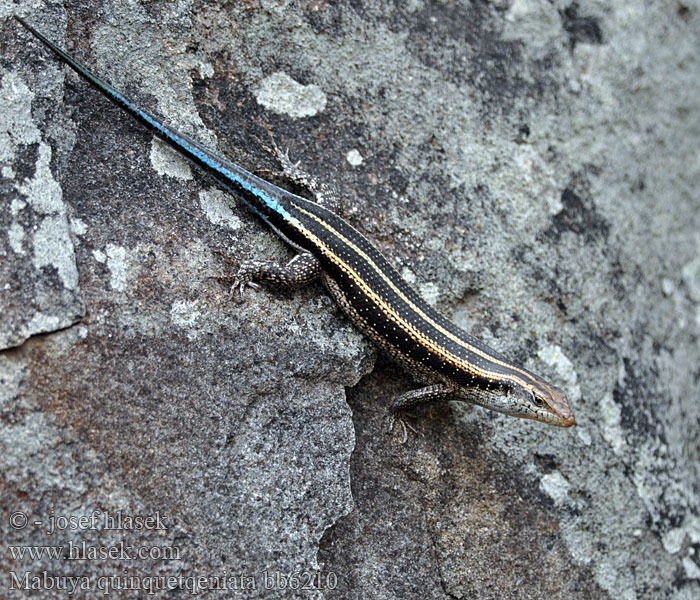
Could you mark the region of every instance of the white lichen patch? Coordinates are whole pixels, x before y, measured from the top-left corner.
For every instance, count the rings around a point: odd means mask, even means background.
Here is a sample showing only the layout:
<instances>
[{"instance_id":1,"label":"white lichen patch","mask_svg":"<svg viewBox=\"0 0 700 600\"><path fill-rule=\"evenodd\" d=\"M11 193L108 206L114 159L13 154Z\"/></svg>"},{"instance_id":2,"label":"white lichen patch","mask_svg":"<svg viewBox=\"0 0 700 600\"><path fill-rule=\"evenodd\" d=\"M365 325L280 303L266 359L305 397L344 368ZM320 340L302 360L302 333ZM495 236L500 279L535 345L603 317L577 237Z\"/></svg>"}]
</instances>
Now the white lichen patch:
<instances>
[{"instance_id":1,"label":"white lichen patch","mask_svg":"<svg viewBox=\"0 0 700 600\"><path fill-rule=\"evenodd\" d=\"M197 303L192 301L182 300L177 300L172 304L170 314L173 323L179 327L189 329L193 328L202 314L197 309Z\"/></svg>"},{"instance_id":2,"label":"white lichen patch","mask_svg":"<svg viewBox=\"0 0 700 600\"><path fill-rule=\"evenodd\" d=\"M81 218L75 218L70 220L70 228L73 233L78 236L84 235L87 231L87 225Z\"/></svg>"},{"instance_id":3,"label":"white lichen patch","mask_svg":"<svg viewBox=\"0 0 700 600\"><path fill-rule=\"evenodd\" d=\"M564 531L573 560L576 564L583 565L589 565L593 560L595 550L595 546L597 541L590 531L581 530L575 526L575 524L570 521L562 524L562 528Z\"/></svg>"},{"instance_id":4,"label":"white lichen patch","mask_svg":"<svg viewBox=\"0 0 700 600\"><path fill-rule=\"evenodd\" d=\"M364 159L360 153L357 149L351 149L346 155L346 159L349 164L353 166L358 166L362 163Z\"/></svg>"},{"instance_id":5,"label":"white lichen patch","mask_svg":"<svg viewBox=\"0 0 700 600\"><path fill-rule=\"evenodd\" d=\"M547 364L554 368L557 375L562 381L567 392L569 399L575 401L580 400L581 396L580 387L578 383L578 375L571 360L567 357L559 346L554 344L545 344L538 350L538 357Z\"/></svg>"},{"instance_id":6,"label":"white lichen patch","mask_svg":"<svg viewBox=\"0 0 700 600\"><path fill-rule=\"evenodd\" d=\"M558 37L562 37L561 17L554 4L545 0L514 0L505 15L504 39L521 41L526 40L529 48L537 55L551 49L552 45Z\"/></svg>"},{"instance_id":7,"label":"white lichen patch","mask_svg":"<svg viewBox=\"0 0 700 600\"><path fill-rule=\"evenodd\" d=\"M299 118L315 116L324 110L326 105L326 97L322 90L316 85L302 85L283 72L276 72L262 80L255 91L255 96L258 103L267 109L279 114L287 115L293 118Z\"/></svg>"},{"instance_id":8,"label":"white lichen patch","mask_svg":"<svg viewBox=\"0 0 700 600\"><path fill-rule=\"evenodd\" d=\"M401 275L405 281L412 285L414 285L416 281L416 276L414 272L408 267L403 267L401 271Z\"/></svg>"},{"instance_id":9,"label":"white lichen patch","mask_svg":"<svg viewBox=\"0 0 700 600\"><path fill-rule=\"evenodd\" d=\"M39 214L62 214L66 211L60 186L53 176L50 169L50 163L52 155L51 147L42 141L39 146L39 153L34 176L17 186L18 191L27 197L32 208Z\"/></svg>"},{"instance_id":10,"label":"white lichen patch","mask_svg":"<svg viewBox=\"0 0 700 600\"><path fill-rule=\"evenodd\" d=\"M18 145L29 145L40 141L40 134L31 117L31 106L34 95L18 74L13 72L3 72L0 88L0 134L0 163L11 163L14 158ZM5 174L5 166L2 173Z\"/></svg>"},{"instance_id":11,"label":"white lichen patch","mask_svg":"<svg viewBox=\"0 0 700 600\"><path fill-rule=\"evenodd\" d=\"M590 433L588 429L578 424L576 428L576 434L578 439L586 446L590 446L592 442L592 438Z\"/></svg>"},{"instance_id":12,"label":"white lichen patch","mask_svg":"<svg viewBox=\"0 0 700 600\"><path fill-rule=\"evenodd\" d=\"M558 471L550 473L541 476L539 488L545 493L558 505L564 504L568 498L568 493L572 485L563 477L563 475Z\"/></svg>"},{"instance_id":13,"label":"white lichen patch","mask_svg":"<svg viewBox=\"0 0 700 600\"><path fill-rule=\"evenodd\" d=\"M671 554L677 554L683 550L686 554L682 561L686 576L690 579L700 579L700 569L695 562L695 548L700 542L700 517L694 516L686 518L681 526L667 531L662 537L662 542L665 550Z\"/></svg>"},{"instance_id":14,"label":"white lichen patch","mask_svg":"<svg viewBox=\"0 0 700 600\"><path fill-rule=\"evenodd\" d=\"M52 267L57 271L64 286L69 289L77 289L78 276L61 189L50 171L51 148L41 141L34 176L16 186L17 190L28 198L27 204L36 214L39 221L32 234L34 268L38 271L45 267ZM13 248L22 251L25 234L20 225L13 223L10 227L14 233L11 242ZM13 202L11 209L14 218L24 207L22 202Z\"/></svg>"},{"instance_id":15,"label":"white lichen patch","mask_svg":"<svg viewBox=\"0 0 700 600\"><path fill-rule=\"evenodd\" d=\"M678 527L679 528L674 528L665 533L662 537L662 542L665 550L671 554L676 554L681 550L686 537L686 533L684 528Z\"/></svg>"},{"instance_id":16,"label":"white lichen patch","mask_svg":"<svg viewBox=\"0 0 700 600\"><path fill-rule=\"evenodd\" d=\"M230 207L227 194L219 190L213 189L199 192L200 205L206 216L210 222L216 225L223 225L232 230L238 230L241 226L241 221L233 212Z\"/></svg>"},{"instance_id":17,"label":"white lichen patch","mask_svg":"<svg viewBox=\"0 0 700 600\"><path fill-rule=\"evenodd\" d=\"M683 559L682 563L687 577L690 579L700 579L700 567L698 567L693 559L695 552L693 548L689 548L689 556Z\"/></svg>"},{"instance_id":18,"label":"white lichen patch","mask_svg":"<svg viewBox=\"0 0 700 600\"><path fill-rule=\"evenodd\" d=\"M611 445L613 452L617 455L622 454L626 447L626 442L623 430L621 426L621 409L619 405L615 403L611 393L606 393L600 400L600 410L602 422L602 432L604 439Z\"/></svg>"},{"instance_id":19,"label":"white lichen patch","mask_svg":"<svg viewBox=\"0 0 700 600\"><path fill-rule=\"evenodd\" d=\"M688 292L692 300L696 302L700 302L700 256L697 256L683 267L681 272L683 280L688 288Z\"/></svg>"},{"instance_id":20,"label":"white lichen patch","mask_svg":"<svg viewBox=\"0 0 700 600\"><path fill-rule=\"evenodd\" d=\"M48 314L38 311L32 317L27 326L28 330L33 331L40 331L44 332L53 331L61 327L62 320L57 315Z\"/></svg>"},{"instance_id":21,"label":"white lichen patch","mask_svg":"<svg viewBox=\"0 0 700 600\"><path fill-rule=\"evenodd\" d=\"M25 255L23 244L25 237L25 232L23 227L19 223L13 222L8 229L7 234L11 250L19 255Z\"/></svg>"},{"instance_id":22,"label":"white lichen patch","mask_svg":"<svg viewBox=\"0 0 700 600\"><path fill-rule=\"evenodd\" d=\"M435 306L439 298L440 294L440 290L439 286L432 282L427 282L419 285L419 293L431 306Z\"/></svg>"},{"instance_id":23,"label":"white lichen patch","mask_svg":"<svg viewBox=\"0 0 700 600\"><path fill-rule=\"evenodd\" d=\"M166 175L184 181L191 180L193 177L189 162L179 153L164 142L155 137L151 145L150 158L151 163L155 171L161 175Z\"/></svg>"},{"instance_id":24,"label":"white lichen patch","mask_svg":"<svg viewBox=\"0 0 700 600\"><path fill-rule=\"evenodd\" d=\"M198 68L201 78L204 79L212 78L215 76L216 72L212 63L208 62L201 62L198 64Z\"/></svg>"},{"instance_id":25,"label":"white lichen patch","mask_svg":"<svg viewBox=\"0 0 700 600\"><path fill-rule=\"evenodd\" d=\"M105 250L107 258L107 266L110 271L110 286L116 291L122 292L126 290L126 286L128 279L128 258L125 248L112 244L108 244Z\"/></svg>"},{"instance_id":26,"label":"white lichen patch","mask_svg":"<svg viewBox=\"0 0 700 600\"><path fill-rule=\"evenodd\" d=\"M547 213L551 216L560 212L562 208L560 184L557 180L553 168L533 146L520 144L515 146L512 157L512 161L517 169L516 174L519 183L527 188L529 196L546 207Z\"/></svg>"},{"instance_id":27,"label":"white lichen patch","mask_svg":"<svg viewBox=\"0 0 700 600\"><path fill-rule=\"evenodd\" d=\"M55 268L64 286L68 289L78 289L78 275L72 243L69 236L68 224L64 215L45 216L33 234L34 255L33 260L34 266L37 271L48 265Z\"/></svg>"},{"instance_id":28,"label":"white lichen patch","mask_svg":"<svg viewBox=\"0 0 700 600\"><path fill-rule=\"evenodd\" d=\"M661 281L661 286L663 294L668 297L672 295L675 290L675 285L671 280L667 278L663 278Z\"/></svg>"},{"instance_id":29,"label":"white lichen patch","mask_svg":"<svg viewBox=\"0 0 700 600\"><path fill-rule=\"evenodd\" d=\"M27 206L26 202L18 198L14 198L11 203L10 208L11 215L15 218L19 214L21 210Z\"/></svg>"},{"instance_id":30,"label":"white lichen patch","mask_svg":"<svg viewBox=\"0 0 700 600\"><path fill-rule=\"evenodd\" d=\"M12 251L19 255L25 255L24 242L26 234L24 227L19 223L16 220L21 210L27 206L26 202L18 198L14 198L10 205L10 213L12 218L12 222L9 227L7 232L9 244Z\"/></svg>"},{"instance_id":31,"label":"white lichen patch","mask_svg":"<svg viewBox=\"0 0 700 600\"><path fill-rule=\"evenodd\" d=\"M30 336L66 327L76 321L82 308L77 292L78 286L78 275L62 191L51 171L52 148L42 140L42 135L32 119L32 103L35 96L19 74L0 70L0 165L3 177L14 180L14 192L8 200L9 218L5 225L6 239L5 254L23 266L21 280L13 282L7 289L12 298L11 308L3 315L5 319L0 337L0 347L4 348L19 345ZM29 152L24 160L34 160L32 164L25 164L22 176L18 175L15 164L19 150L28 148Z\"/></svg>"}]
</instances>

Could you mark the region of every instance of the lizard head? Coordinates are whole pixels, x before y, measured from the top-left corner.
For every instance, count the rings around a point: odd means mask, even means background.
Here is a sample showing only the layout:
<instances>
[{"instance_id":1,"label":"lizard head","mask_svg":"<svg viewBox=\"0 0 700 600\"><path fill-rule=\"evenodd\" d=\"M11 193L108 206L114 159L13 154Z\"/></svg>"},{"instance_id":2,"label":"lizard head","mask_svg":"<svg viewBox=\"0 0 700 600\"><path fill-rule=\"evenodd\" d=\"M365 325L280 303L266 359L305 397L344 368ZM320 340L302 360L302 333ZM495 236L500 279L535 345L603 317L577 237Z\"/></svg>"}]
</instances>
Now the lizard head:
<instances>
[{"instance_id":1,"label":"lizard head","mask_svg":"<svg viewBox=\"0 0 700 600\"><path fill-rule=\"evenodd\" d=\"M515 384L508 390L508 394L515 402L517 412L514 416L536 420L550 425L562 427L569 427L575 424L575 418L564 390L546 383L540 380L521 384Z\"/></svg>"},{"instance_id":2,"label":"lizard head","mask_svg":"<svg viewBox=\"0 0 700 600\"><path fill-rule=\"evenodd\" d=\"M532 392L532 402L538 410L537 415L535 418L549 424L562 427L572 427L575 423L575 418L567 397L565 391L557 387L546 384L540 389ZM544 409L542 412L542 405L544 402Z\"/></svg>"},{"instance_id":3,"label":"lizard head","mask_svg":"<svg viewBox=\"0 0 700 600\"><path fill-rule=\"evenodd\" d=\"M533 376L533 381L512 382L486 390L475 390L468 392L468 399L488 409L503 413L510 416L535 420L554 426L567 427L574 425L575 419L566 394L562 389L551 385Z\"/></svg>"}]
</instances>

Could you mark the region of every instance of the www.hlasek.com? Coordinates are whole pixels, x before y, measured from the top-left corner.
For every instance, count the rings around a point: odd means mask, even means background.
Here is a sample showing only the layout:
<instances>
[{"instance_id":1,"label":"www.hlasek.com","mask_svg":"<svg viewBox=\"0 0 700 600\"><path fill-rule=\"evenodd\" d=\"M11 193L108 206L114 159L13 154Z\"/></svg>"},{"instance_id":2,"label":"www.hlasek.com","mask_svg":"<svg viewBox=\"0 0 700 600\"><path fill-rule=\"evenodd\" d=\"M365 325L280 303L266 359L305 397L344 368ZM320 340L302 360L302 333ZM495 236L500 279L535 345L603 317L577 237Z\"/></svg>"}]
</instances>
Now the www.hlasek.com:
<instances>
[{"instance_id":1,"label":"www.hlasek.com","mask_svg":"<svg viewBox=\"0 0 700 600\"><path fill-rule=\"evenodd\" d=\"M66 545L58 546L42 546L14 545L8 546L10 556L16 561L29 560L34 561L43 559L56 560L88 561L93 560L180 560L180 549L175 546L152 546L134 547L121 541L111 546L96 546L83 541L75 543L71 540Z\"/></svg>"},{"instance_id":2,"label":"www.hlasek.com","mask_svg":"<svg viewBox=\"0 0 700 600\"><path fill-rule=\"evenodd\" d=\"M292 591L305 590L336 589L338 581L336 574L331 572L321 574L316 572L283 573L275 571L263 570L259 577L244 574L216 576L182 576L178 575L150 576L129 575L73 576L62 576L41 572L27 572L20 574L10 571L9 590L37 591L41 590L62 591L73 594L79 591L98 591L106 595L118 592L131 591L143 592L150 595L163 591L185 590L191 594L195 595L210 591L250 591L262 589L288 590Z\"/></svg>"}]
</instances>

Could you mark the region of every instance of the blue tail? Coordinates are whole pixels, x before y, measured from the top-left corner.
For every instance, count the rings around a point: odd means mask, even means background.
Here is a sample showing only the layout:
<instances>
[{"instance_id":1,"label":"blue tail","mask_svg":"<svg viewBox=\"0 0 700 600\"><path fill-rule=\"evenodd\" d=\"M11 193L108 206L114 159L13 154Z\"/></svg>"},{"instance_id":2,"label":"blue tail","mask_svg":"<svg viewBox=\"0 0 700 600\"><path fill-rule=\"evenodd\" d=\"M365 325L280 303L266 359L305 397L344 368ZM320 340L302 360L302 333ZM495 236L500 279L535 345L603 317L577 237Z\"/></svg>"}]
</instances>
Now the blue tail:
<instances>
[{"instance_id":1,"label":"blue tail","mask_svg":"<svg viewBox=\"0 0 700 600\"><path fill-rule=\"evenodd\" d=\"M55 53L58 57L102 94L154 132L167 143L196 164L212 174L220 183L235 193L264 220L269 223L269 219L264 213L274 212L289 221L293 219L279 199L284 197L287 192L260 178L232 162L218 155L190 137L168 126L161 120L136 105L128 98L94 74L18 16L14 16L16 20Z\"/></svg>"}]
</instances>

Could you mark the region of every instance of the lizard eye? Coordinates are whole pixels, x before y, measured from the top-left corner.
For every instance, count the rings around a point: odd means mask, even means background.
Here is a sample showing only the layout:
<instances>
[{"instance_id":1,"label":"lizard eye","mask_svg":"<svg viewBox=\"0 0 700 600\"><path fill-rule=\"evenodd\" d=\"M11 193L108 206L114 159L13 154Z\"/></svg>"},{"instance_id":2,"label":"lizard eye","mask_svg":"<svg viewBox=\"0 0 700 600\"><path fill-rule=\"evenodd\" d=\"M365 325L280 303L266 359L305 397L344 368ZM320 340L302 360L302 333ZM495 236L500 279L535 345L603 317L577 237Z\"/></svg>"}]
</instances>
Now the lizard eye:
<instances>
[{"instance_id":1,"label":"lizard eye","mask_svg":"<svg viewBox=\"0 0 700 600\"><path fill-rule=\"evenodd\" d=\"M543 408L547 405L546 404L543 399L536 395L532 392L530 392L532 402L536 408Z\"/></svg>"}]
</instances>

